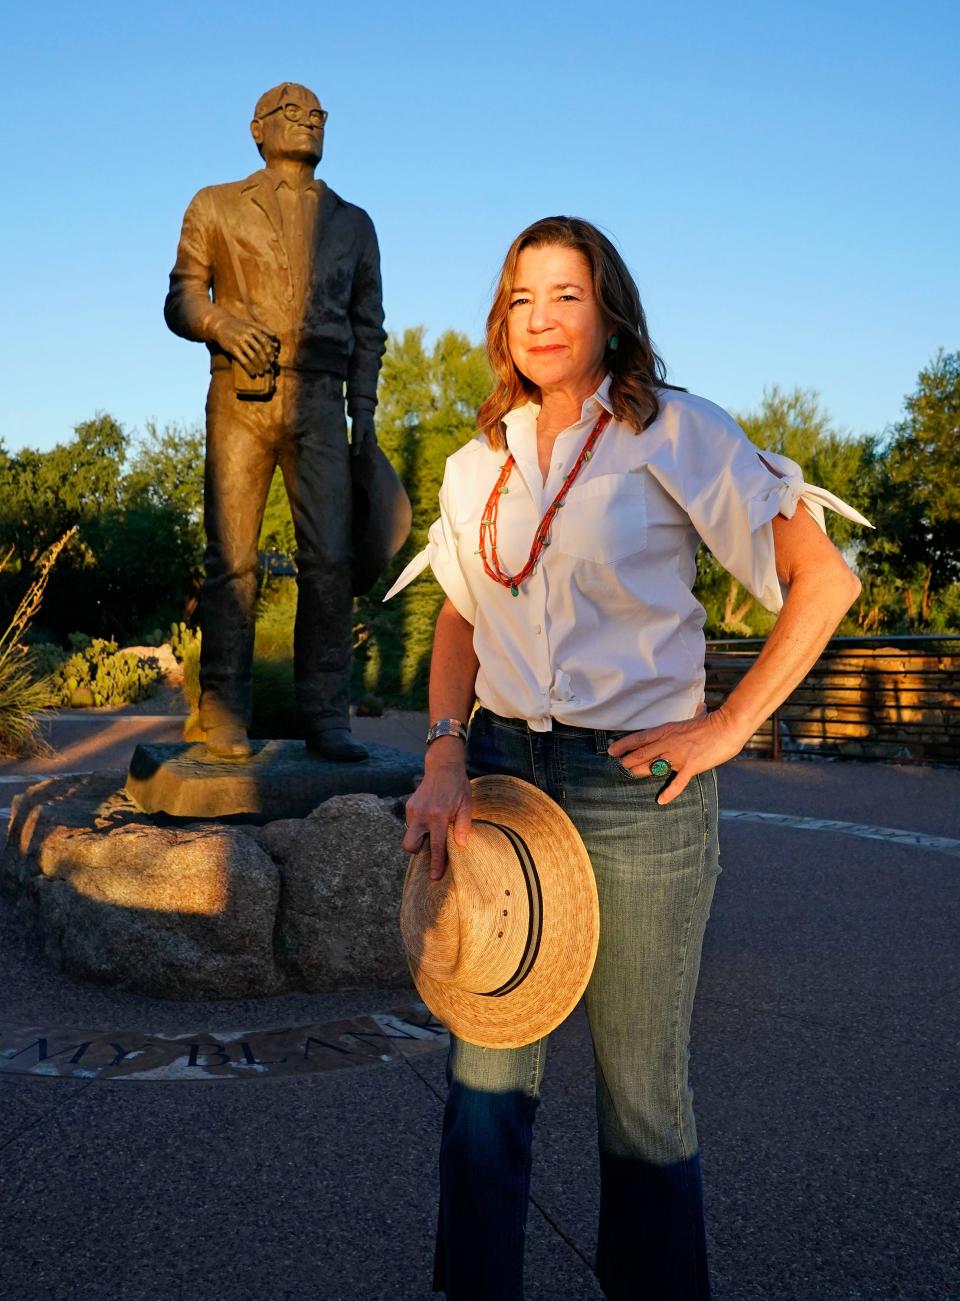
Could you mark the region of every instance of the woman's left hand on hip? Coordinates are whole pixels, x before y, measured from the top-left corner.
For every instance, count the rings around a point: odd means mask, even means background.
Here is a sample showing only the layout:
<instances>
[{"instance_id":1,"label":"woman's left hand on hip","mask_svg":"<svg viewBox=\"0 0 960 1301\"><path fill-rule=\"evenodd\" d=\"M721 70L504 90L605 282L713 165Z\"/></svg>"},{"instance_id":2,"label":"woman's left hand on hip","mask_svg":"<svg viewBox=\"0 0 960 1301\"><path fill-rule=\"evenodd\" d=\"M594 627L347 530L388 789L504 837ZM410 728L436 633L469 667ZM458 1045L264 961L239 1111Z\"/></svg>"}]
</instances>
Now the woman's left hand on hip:
<instances>
[{"instance_id":1,"label":"woman's left hand on hip","mask_svg":"<svg viewBox=\"0 0 960 1301\"><path fill-rule=\"evenodd\" d=\"M738 754L747 739L736 733L721 709L684 722L666 724L628 734L619 738L608 747L608 754L619 759L622 765L639 778L651 778L651 764L658 759L667 760L673 772L672 778L657 798L659 804L666 805L679 796L695 775L713 768Z\"/></svg>"}]
</instances>

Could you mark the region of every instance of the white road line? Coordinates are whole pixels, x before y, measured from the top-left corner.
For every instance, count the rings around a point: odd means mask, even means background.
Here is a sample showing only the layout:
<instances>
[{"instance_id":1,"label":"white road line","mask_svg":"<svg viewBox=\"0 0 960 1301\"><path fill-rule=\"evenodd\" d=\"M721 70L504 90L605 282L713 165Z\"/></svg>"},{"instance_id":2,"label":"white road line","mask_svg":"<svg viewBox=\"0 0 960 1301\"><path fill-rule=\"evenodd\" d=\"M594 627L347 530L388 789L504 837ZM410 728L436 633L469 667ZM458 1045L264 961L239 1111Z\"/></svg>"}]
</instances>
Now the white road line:
<instances>
[{"instance_id":1,"label":"white road line","mask_svg":"<svg viewBox=\"0 0 960 1301\"><path fill-rule=\"evenodd\" d=\"M749 821L782 826L807 831L831 832L862 838L890 842L914 848L931 849L953 856L960 857L960 839L932 836L908 830L875 826L842 821L747 810L720 809L721 819Z\"/></svg>"},{"instance_id":2,"label":"white road line","mask_svg":"<svg viewBox=\"0 0 960 1301\"><path fill-rule=\"evenodd\" d=\"M913 848L930 849L952 856L960 857L960 839L932 836L912 831L834 820L749 810L727 809L720 809L720 819L765 823L806 831L831 832L860 838L890 842ZM0 807L0 819L10 819L11 807ZM15 779L0 779L10 781Z\"/></svg>"},{"instance_id":3,"label":"white road line","mask_svg":"<svg viewBox=\"0 0 960 1301\"><path fill-rule=\"evenodd\" d=\"M189 715L184 713L154 715L144 714L124 714L119 712L89 711L72 711L52 714L50 721L58 724L65 723L96 721L102 723L127 722L140 726L155 724L175 724L186 720Z\"/></svg>"}]
</instances>

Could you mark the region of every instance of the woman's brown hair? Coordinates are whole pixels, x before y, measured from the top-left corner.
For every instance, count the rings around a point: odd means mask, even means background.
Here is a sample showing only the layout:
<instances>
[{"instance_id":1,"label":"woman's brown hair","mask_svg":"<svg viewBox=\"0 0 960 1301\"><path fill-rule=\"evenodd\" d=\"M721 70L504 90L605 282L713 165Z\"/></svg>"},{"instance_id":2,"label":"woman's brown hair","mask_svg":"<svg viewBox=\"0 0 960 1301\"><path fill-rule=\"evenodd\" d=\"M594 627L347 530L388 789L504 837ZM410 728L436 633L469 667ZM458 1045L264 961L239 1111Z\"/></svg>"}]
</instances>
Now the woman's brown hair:
<instances>
[{"instance_id":1,"label":"woman's brown hair","mask_svg":"<svg viewBox=\"0 0 960 1301\"><path fill-rule=\"evenodd\" d=\"M559 246L575 249L586 258L591 268L594 292L611 334L617 335L617 349L607 349L604 361L612 376L610 401L616 418L633 426L639 433L659 415L658 388L674 387L665 383L665 365L652 346L637 286L616 248L602 232L585 220L562 215L538 220L519 234L507 251L487 320L486 349L497 383L478 411L477 424L498 451L506 446L502 422L506 413L537 394L536 387L516 369L507 344L507 317L518 255L527 247Z\"/></svg>"}]
</instances>

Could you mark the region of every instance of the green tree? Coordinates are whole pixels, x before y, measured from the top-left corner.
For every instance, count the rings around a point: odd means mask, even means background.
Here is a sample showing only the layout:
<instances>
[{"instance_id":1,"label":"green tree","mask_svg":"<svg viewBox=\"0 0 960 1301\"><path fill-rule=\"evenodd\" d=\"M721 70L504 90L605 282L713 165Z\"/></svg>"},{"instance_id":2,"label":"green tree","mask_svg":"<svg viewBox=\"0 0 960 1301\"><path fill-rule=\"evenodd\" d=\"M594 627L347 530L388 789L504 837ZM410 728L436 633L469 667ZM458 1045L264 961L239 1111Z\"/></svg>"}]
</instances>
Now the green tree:
<instances>
[{"instance_id":1,"label":"green tree","mask_svg":"<svg viewBox=\"0 0 960 1301\"><path fill-rule=\"evenodd\" d=\"M935 616L935 604L960 578L960 353L946 354L942 349L919 374L915 392L904 399L904 417L881 438L871 441L869 477L871 499L867 512L878 529L863 545L859 559L870 588L877 626L897 621L896 605L902 604L904 622L911 628L929 628L942 622Z\"/></svg>"},{"instance_id":2,"label":"green tree","mask_svg":"<svg viewBox=\"0 0 960 1301\"><path fill-rule=\"evenodd\" d=\"M819 395L814 390L795 388L787 393L775 385L764 391L760 408L736 417L750 439L758 448L785 455L799 464L807 481L822 486L862 510L868 505L862 475L865 453L865 441L848 435L834 428L830 416L820 403ZM860 536L861 528L845 518L829 512L827 520L831 538L841 549Z\"/></svg>"},{"instance_id":3,"label":"green tree","mask_svg":"<svg viewBox=\"0 0 960 1301\"><path fill-rule=\"evenodd\" d=\"M161 430L154 421L147 421L145 434L136 444L122 483L122 498L128 506L151 506L172 508L182 518L184 528L195 530L197 537L202 536L205 440L204 432L199 424L188 426L167 423Z\"/></svg>"},{"instance_id":4,"label":"green tree","mask_svg":"<svg viewBox=\"0 0 960 1301\"><path fill-rule=\"evenodd\" d=\"M258 546L261 551L276 552L286 556L294 556L296 549L294 526L282 473L277 466L272 479L265 508Z\"/></svg>"},{"instance_id":5,"label":"green tree","mask_svg":"<svg viewBox=\"0 0 960 1301\"><path fill-rule=\"evenodd\" d=\"M425 328L421 326L390 337L381 373L377 427L380 444L405 484L413 509L413 527L407 543L385 578L357 604L357 684L395 700L422 705L425 699L433 630L444 593L428 572L384 607L381 597L404 564L425 545L429 526L438 516L438 496L446 458L476 434L475 413L492 385L484 349L456 331L444 331L429 349L425 343Z\"/></svg>"},{"instance_id":6,"label":"green tree","mask_svg":"<svg viewBox=\"0 0 960 1301\"><path fill-rule=\"evenodd\" d=\"M107 413L97 413L94 418L76 425L73 439L44 452L28 448L11 455L0 441L0 549L12 546L20 567L32 567L47 548L74 525L86 522L119 505L121 479L129 440L121 424Z\"/></svg>"},{"instance_id":7,"label":"green tree","mask_svg":"<svg viewBox=\"0 0 960 1301\"><path fill-rule=\"evenodd\" d=\"M153 526L156 532L154 573L162 578L168 596L157 593L154 621L163 626L171 619L180 618L187 592L198 593L205 540L203 522L205 434L198 422L188 426L169 423L160 428L152 421L147 422L145 435L137 441L121 485L122 518L117 523L127 526L127 546L121 533L109 531L118 562L137 568L143 563L140 540ZM157 586L147 572L147 590Z\"/></svg>"},{"instance_id":8,"label":"green tree","mask_svg":"<svg viewBox=\"0 0 960 1301\"><path fill-rule=\"evenodd\" d=\"M146 437L134 445L118 421L107 413L76 425L73 438L43 453L29 448L12 455L0 445L0 546L13 547L18 567L2 577L0 612L12 610L29 585L40 557L54 539L77 526L50 580L43 613L43 634L62 640L73 630L130 641L181 616L202 553L202 440L198 431L148 425Z\"/></svg>"}]
</instances>

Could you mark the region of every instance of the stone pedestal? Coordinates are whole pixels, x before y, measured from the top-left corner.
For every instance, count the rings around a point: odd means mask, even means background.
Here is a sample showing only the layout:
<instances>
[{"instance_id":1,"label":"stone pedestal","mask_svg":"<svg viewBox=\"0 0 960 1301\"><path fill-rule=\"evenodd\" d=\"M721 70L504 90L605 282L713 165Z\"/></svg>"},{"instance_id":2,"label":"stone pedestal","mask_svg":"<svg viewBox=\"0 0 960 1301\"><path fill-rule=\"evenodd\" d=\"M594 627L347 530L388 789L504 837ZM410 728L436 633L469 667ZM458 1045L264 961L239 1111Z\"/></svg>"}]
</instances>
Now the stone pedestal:
<instances>
[{"instance_id":1,"label":"stone pedestal","mask_svg":"<svg viewBox=\"0 0 960 1301\"><path fill-rule=\"evenodd\" d=\"M278 819L270 801L285 810L306 803L304 769L333 767L296 759L295 746L289 764L291 791L283 791L275 770L266 795L253 779L256 769L239 777L232 805L244 804L262 825L228 825L209 819L162 826L131 799L120 772L51 779L14 798L7 844L0 865L0 887L15 900L20 916L37 930L47 958L73 975L160 997L183 999L245 998L294 990L319 991L412 985L399 932L399 910L408 855L402 850L404 800L367 793L334 794L300 817ZM330 782L358 780L364 764L329 775ZM410 775L402 794L410 793L420 761L408 756ZM181 746L152 746L141 751L181 751ZM398 788L402 780L396 772L388 780Z\"/></svg>"},{"instance_id":2,"label":"stone pedestal","mask_svg":"<svg viewBox=\"0 0 960 1301\"><path fill-rule=\"evenodd\" d=\"M388 746L369 745L369 759L360 763L331 763L309 753L301 740L254 741L254 755L248 760L229 760L211 754L203 743L137 745L126 781L126 791L144 812L180 819L214 818L220 821L261 823L290 818L303 818L324 801L338 795L366 793L383 797L410 794L423 770L423 758Z\"/></svg>"}]
</instances>

